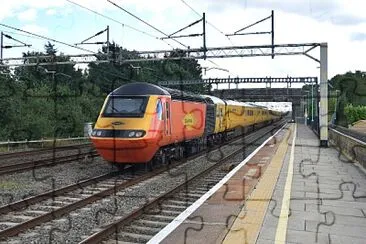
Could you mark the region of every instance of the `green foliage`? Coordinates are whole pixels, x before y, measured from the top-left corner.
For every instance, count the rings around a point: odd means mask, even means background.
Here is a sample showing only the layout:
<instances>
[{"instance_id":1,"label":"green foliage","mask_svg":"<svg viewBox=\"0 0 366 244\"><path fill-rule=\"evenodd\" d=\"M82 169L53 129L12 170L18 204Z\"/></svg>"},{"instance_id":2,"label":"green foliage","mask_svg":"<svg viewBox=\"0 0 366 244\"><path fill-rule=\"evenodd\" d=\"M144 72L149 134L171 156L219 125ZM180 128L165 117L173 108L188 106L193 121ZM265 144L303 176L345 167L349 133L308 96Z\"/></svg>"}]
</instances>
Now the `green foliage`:
<instances>
[{"instance_id":1,"label":"green foliage","mask_svg":"<svg viewBox=\"0 0 366 244\"><path fill-rule=\"evenodd\" d=\"M344 109L344 110L348 123L351 124L360 120L365 120L366 118L366 106L353 106L352 104L348 104Z\"/></svg>"},{"instance_id":2,"label":"green foliage","mask_svg":"<svg viewBox=\"0 0 366 244\"><path fill-rule=\"evenodd\" d=\"M335 88L329 92L335 96L337 101L336 114L336 120L337 124L347 127L349 122L346 114L345 113L345 109L348 104L353 104L353 106L364 105L366 104L366 73L361 71L353 72L348 72L341 75L337 75L330 80L330 82L333 86ZM336 89L338 91L336 94Z\"/></svg>"},{"instance_id":3,"label":"green foliage","mask_svg":"<svg viewBox=\"0 0 366 244\"><path fill-rule=\"evenodd\" d=\"M161 80L201 79L201 68L196 60L178 60L176 61L156 61L129 63L112 62L95 64L91 62L84 72L80 69L75 69L73 64L38 66L18 67L12 72L5 68L0 68L0 109L1 113L0 120L0 141L49 138L74 137L83 135L83 126L85 122L95 122L106 95L123 84L136 81L155 83ZM112 42L109 51L104 46L101 53L108 53L111 60L120 60L126 58L141 58L133 51L128 51ZM45 46L45 52L31 52L23 53L23 57L52 55L54 61L70 61L62 53L58 54L55 46L49 42ZM182 88L180 89L201 93L208 90L207 86L196 85ZM170 55L183 55L179 52L175 52ZM96 56L100 59L105 59L104 55ZM47 60L39 58L40 63ZM25 62L37 62L33 59Z\"/></svg>"}]
</instances>

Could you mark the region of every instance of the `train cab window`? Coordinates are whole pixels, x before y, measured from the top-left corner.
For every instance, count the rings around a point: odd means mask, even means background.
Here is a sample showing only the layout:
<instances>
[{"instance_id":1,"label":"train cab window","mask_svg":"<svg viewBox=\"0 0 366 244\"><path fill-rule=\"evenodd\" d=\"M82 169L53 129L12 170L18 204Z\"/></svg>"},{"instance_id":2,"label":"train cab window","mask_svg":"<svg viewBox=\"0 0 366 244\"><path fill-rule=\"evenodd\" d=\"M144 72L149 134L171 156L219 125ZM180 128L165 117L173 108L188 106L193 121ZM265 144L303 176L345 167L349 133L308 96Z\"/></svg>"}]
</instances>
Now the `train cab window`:
<instances>
[{"instance_id":1,"label":"train cab window","mask_svg":"<svg viewBox=\"0 0 366 244\"><path fill-rule=\"evenodd\" d=\"M138 96L111 96L108 100L104 110L103 112L103 116L106 117L143 117L144 115L148 100L148 97Z\"/></svg>"},{"instance_id":2,"label":"train cab window","mask_svg":"<svg viewBox=\"0 0 366 244\"><path fill-rule=\"evenodd\" d=\"M157 100L157 105L156 109L157 117L159 120L163 120L163 108L162 103L160 99Z\"/></svg>"}]
</instances>

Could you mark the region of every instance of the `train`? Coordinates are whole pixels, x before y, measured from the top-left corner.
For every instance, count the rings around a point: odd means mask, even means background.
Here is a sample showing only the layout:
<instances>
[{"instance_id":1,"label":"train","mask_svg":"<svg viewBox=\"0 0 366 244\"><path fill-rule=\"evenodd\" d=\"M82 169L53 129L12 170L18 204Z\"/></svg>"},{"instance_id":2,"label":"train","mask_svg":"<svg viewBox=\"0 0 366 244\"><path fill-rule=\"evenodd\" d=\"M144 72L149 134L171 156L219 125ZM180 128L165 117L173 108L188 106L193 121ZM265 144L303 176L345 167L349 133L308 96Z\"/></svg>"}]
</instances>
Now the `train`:
<instances>
[{"instance_id":1,"label":"train","mask_svg":"<svg viewBox=\"0 0 366 244\"><path fill-rule=\"evenodd\" d=\"M196 153L207 148L221 143L241 134L244 134L255 129L255 127L264 126L279 120L282 116L281 112L268 109L262 106L231 100L224 100L214 96L194 94L143 82L125 84L111 92L106 98L91 134L90 138L96 149L103 159L116 165L121 169L130 164L145 164L151 169L154 164L165 164L175 160L179 160L188 155Z\"/></svg>"}]
</instances>

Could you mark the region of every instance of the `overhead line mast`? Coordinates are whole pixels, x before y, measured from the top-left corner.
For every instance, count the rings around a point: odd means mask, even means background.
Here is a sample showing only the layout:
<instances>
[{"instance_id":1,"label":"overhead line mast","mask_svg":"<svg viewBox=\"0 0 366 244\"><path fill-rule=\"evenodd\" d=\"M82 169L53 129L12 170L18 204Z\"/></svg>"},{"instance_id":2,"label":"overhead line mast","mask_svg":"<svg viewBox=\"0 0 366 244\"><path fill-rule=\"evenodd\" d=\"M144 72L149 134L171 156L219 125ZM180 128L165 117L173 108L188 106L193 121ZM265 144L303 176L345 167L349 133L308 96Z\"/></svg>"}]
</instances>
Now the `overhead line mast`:
<instances>
[{"instance_id":1,"label":"overhead line mast","mask_svg":"<svg viewBox=\"0 0 366 244\"><path fill-rule=\"evenodd\" d=\"M68 2L75 5L80 7L81 8L89 11L95 14L112 21L121 25L121 26L129 28L135 31L143 34L150 37L155 39L160 40L160 38L156 36L146 32L138 29L134 27L119 21L94 10L79 4L70 0L65 0ZM164 41L164 43L172 47L171 44L168 43Z\"/></svg>"},{"instance_id":2,"label":"overhead line mast","mask_svg":"<svg viewBox=\"0 0 366 244\"><path fill-rule=\"evenodd\" d=\"M166 36L168 36L168 35L159 29L152 25L147 22L139 17L133 14L127 10L118 5L112 1L108 0L106 0L110 3L121 10L132 16L145 24L162 34ZM188 46L174 39L171 39L174 41L178 43L186 48L188 48Z\"/></svg>"},{"instance_id":3,"label":"overhead line mast","mask_svg":"<svg viewBox=\"0 0 366 244\"><path fill-rule=\"evenodd\" d=\"M3 56L3 49L8 49L18 47L29 47L33 46L31 44L27 44L21 41L16 39L9 35L5 34L2 32L1 31L0 38L0 63L2 62ZM21 44L23 45L4 45L4 37L14 41Z\"/></svg>"},{"instance_id":4,"label":"overhead line mast","mask_svg":"<svg viewBox=\"0 0 366 244\"><path fill-rule=\"evenodd\" d=\"M74 48L91 53L96 54L95 52L87 49L76 46L71 44L56 40L56 39L51 38L41 35L37 34L14 27L1 23L0 22L0 26L2 26L11 29L21 32L26 33L30 35L34 36L47 40L64 45Z\"/></svg>"}]
</instances>

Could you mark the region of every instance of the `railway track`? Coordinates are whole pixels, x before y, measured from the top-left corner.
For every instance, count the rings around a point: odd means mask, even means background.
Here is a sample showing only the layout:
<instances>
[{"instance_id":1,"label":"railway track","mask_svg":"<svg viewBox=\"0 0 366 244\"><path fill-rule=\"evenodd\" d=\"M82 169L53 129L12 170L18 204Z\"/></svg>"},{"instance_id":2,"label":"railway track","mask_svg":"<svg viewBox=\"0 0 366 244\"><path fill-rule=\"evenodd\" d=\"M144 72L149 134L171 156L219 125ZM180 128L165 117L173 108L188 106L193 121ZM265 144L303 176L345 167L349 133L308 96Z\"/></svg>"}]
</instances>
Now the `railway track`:
<instances>
[{"instance_id":1,"label":"railway track","mask_svg":"<svg viewBox=\"0 0 366 244\"><path fill-rule=\"evenodd\" d=\"M104 241L104 243L128 242L135 243L146 243L163 228L172 221L189 206L197 200L211 188L209 187L220 181L227 173L222 171L222 167L244 150L241 148L226 156L205 170L195 175L195 176L180 184L173 189L156 197L143 206L130 213L129 215L122 217L79 243L98 243ZM258 137L246 142L248 145L253 143L261 137ZM269 133L268 130L264 135Z\"/></svg>"},{"instance_id":2,"label":"railway track","mask_svg":"<svg viewBox=\"0 0 366 244\"><path fill-rule=\"evenodd\" d=\"M20 163L1 165L0 168L0 175L15 173L42 167L46 167L53 166L58 164L62 164L71 162L84 159L87 157L96 157L100 155L95 151L97 150L93 150L89 152L80 152L76 154L63 156L53 156L50 158L41 159L41 160L28 161Z\"/></svg>"},{"instance_id":3,"label":"railway track","mask_svg":"<svg viewBox=\"0 0 366 244\"><path fill-rule=\"evenodd\" d=\"M203 186L212 186L219 182L227 173L221 169L243 150L241 147L215 163L205 170L197 174L193 177L178 185L173 189L158 196L147 203L143 206L135 210L128 215L120 218L113 223L108 225L94 234L83 240L80 244L101 243L146 243L162 229L176 218L176 217L208 191L211 188ZM245 142L249 145L257 141L260 137Z\"/></svg>"},{"instance_id":4,"label":"railway track","mask_svg":"<svg viewBox=\"0 0 366 244\"><path fill-rule=\"evenodd\" d=\"M171 167L162 167L151 172L140 175L131 176L127 174L122 177L110 175L101 176L97 179L91 179L51 192L49 192L5 206L0 209L0 239L2 240L18 234L41 224L61 217L68 213L81 208L89 204L97 201L129 188L163 173L171 169ZM195 189L190 195L188 203L192 202L201 195L205 191L202 189ZM209 179L213 182L223 177L223 173L218 173L215 179ZM177 197L178 200L173 200L167 205L173 208L172 202L181 203ZM224 159L228 160L237 154L239 150ZM205 174L203 172L195 177L195 180ZM192 157L198 157L207 152L203 152ZM213 166L204 172L212 171L214 168ZM222 164L222 160L214 164L217 165ZM179 187L169 193L176 192ZM177 205L176 209L184 209ZM164 196L160 196L159 199L166 197L166 193ZM181 165L181 163L177 163L172 166ZM176 213L176 210L170 212Z\"/></svg>"},{"instance_id":5,"label":"railway track","mask_svg":"<svg viewBox=\"0 0 366 244\"><path fill-rule=\"evenodd\" d=\"M59 152L70 150L72 150L79 149L87 147L91 147L92 144L90 143L86 143L84 144L80 144L74 145L64 146L49 148L45 148L27 151L20 151L9 153L1 153L0 156L0 160L1 160L18 157L27 156L40 156L38 155L43 154Z\"/></svg>"}]
</instances>

